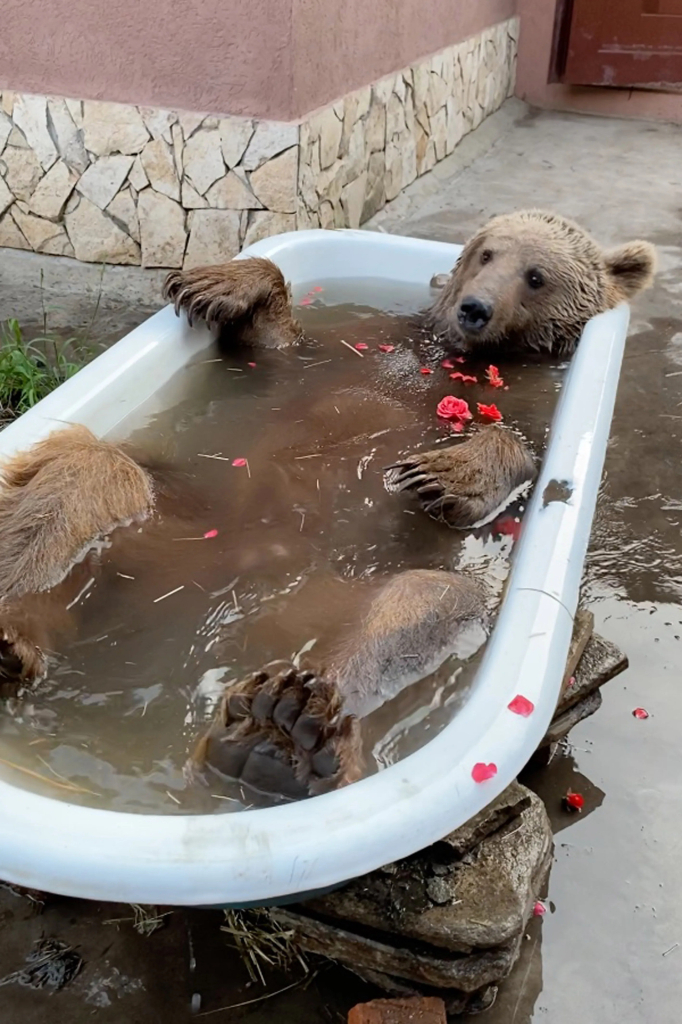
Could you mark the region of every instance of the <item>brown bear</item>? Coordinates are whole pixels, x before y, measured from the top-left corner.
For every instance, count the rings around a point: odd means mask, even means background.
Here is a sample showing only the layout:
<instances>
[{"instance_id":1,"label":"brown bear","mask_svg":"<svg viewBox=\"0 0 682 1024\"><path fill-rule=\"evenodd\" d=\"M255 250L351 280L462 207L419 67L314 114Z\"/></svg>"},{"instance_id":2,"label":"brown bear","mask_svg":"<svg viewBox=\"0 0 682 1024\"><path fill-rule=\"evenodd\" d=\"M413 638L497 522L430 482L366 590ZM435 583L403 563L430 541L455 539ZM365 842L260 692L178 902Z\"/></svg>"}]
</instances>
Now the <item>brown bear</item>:
<instances>
[{"instance_id":1,"label":"brown bear","mask_svg":"<svg viewBox=\"0 0 682 1024\"><path fill-rule=\"evenodd\" d=\"M466 658L482 646L490 627L488 596L480 584L462 573L433 570L409 570L384 581L346 583L345 599L355 607L350 622L332 644L328 669L323 673L279 662L237 684L228 685L211 726L198 743L187 765L187 777L200 780L209 772L235 779L260 793L292 799L324 792L352 782L361 775L362 753L358 721L409 686L436 670L451 653ZM324 601L324 583L317 582L312 596Z\"/></svg>"},{"instance_id":2,"label":"brown bear","mask_svg":"<svg viewBox=\"0 0 682 1024\"><path fill-rule=\"evenodd\" d=\"M587 319L632 297L651 283L656 257L650 245L639 241L605 253L581 228L554 214L526 211L495 218L467 243L449 281L431 309L424 314L421 322L447 346L466 351L488 345L535 350L554 355L572 353ZM44 665L40 641L26 639L21 608L20 623L6 615L24 590L37 591L58 581L89 540L121 522L150 515L154 489L151 477L128 460L127 454L82 435L68 453L64 433L45 462L36 450L24 468L8 467L0 512L4 512L3 549L0 545L0 601L4 595L4 643L0 642L0 661L9 675L36 676ZM404 459L392 472L391 483L402 489L415 489L427 510L455 527L468 528L490 515L515 487L534 475L533 461L523 443L507 428L489 427L460 444ZM293 315L290 291L281 272L270 260L251 258L217 266L172 272L166 283L166 295L192 319L199 317L220 328L223 343L285 348L299 340L302 330ZM421 637L421 626L433 625L433 585L410 573L399 575L375 618L379 629L376 639L360 631L354 636L361 661L351 675L368 686L368 694L376 699L385 680L370 667L400 649L405 639L420 635L420 648L426 658L439 647L432 636ZM341 715L335 698L351 699L338 664L325 685L333 688L315 695L337 725L348 717L349 704ZM124 484L120 495L101 492L102 472L94 467L111 459ZM436 627L450 630L459 612L438 596ZM277 685L278 699L300 696L301 679L287 674ZM285 761L298 764L302 756L294 733L277 748ZM249 734L250 750L258 736L272 745L273 736L254 719L238 727ZM340 780L332 764L352 764L354 757L339 754L321 774L338 784ZM37 508L45 497L43 483L55 500L53 519L41 517ZM336 733L323 730L312 745L318 754ZM341 725L340 737L350 741L352 731ZM377 414L383 413L380 403L369 403Z\"/></svg>"},{"instance_id":3,"label":"brown bear","mask_svg":"<svg viewBox=\"0 0 682 1024\"><path fill-rule=\"evenodd\" d=\"M291 292L279 268L270 260L258 257L243 260L233 260L226 264L201 267L186 271L177 270L168 275L163 290L164 297L173 303L177 315L183 308L191 326L196 319L204 319L209 325L220 326L222 340L229 332L229 341L258 347L283 348L295 343L301 336L301 327L293 317Z\"/></svg>"},{"instance_id":4,"label":"brown bear","mask_svg":"<svg viewBox=\"0 0 682 1024\"><path fill-rule=\"evenodd\" d=\"M424 511L432 517L455 529L476 529L491 521L511 499L536 477L536 467L532 455L518 436L506 427L492 425L476 429L468 439L451 446L415 454L385 469L385 483L388 491L409 491L416 495Z\"/></svg>"},{"instance_id":5,"label":"brown bear","mask_svg":"<svg viewBox=\"0 0 682 1024\"><path fill-rule=\"evenodd\" d=\"M532 350L558 356L571 355L589 318L630 300L652 283L656 264L655 249L645 241L634 241L605 252L580 226L556 214L529 210L494 217L467 242L440 297L424 317L424 325L438 335L448 347L467 352L482 346L502 346L506 349Z\"/></svg>"},{"instance_id":6,"label":"brown bear","mask_svg":"<svg viewBox=\"0 0 682 1024\"><path fill-rule=\"evenodd\" d=\"M652 283L656 262L655 250L648 242L636 241L605 251L580 226L557 214L530 209L494 217L467 242L448 281L435 303L421 318L424 327L438 336L446 347L465 352L484 346L504 346L507 350L526 349L559 356L572 354L588 319L635 297ZM199 317L220 328L228 342L283 348L299 339L302 330L293 316L289 291L281 272L267 259L253 258L169 274L164 294L191 319Z\"/></svg>"}]
</instances>

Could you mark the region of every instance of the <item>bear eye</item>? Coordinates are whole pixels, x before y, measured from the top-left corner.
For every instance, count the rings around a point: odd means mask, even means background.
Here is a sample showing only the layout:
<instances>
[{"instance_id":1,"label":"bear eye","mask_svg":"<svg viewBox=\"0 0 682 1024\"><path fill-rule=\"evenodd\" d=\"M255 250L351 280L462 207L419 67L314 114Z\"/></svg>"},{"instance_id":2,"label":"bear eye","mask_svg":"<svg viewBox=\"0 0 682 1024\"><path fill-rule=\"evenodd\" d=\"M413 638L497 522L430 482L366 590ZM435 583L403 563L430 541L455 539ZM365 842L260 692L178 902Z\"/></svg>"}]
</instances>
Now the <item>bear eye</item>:
<instances>
[{"instance_id":1,"label":"bear eye","mask_svg":"<svg viewBox=\"0 0 682 1024\"><path fill-rule=\"evenodd\" d=\"M536 269L531 269L526 274L526 280L529 287L534 290L538 290L544 286L545 282L544 278L540 271Z\"/></svg>"},{"instance_id":2,"label":"bear eye","mask_svg":"<svg viewBox=\"0 0 682 1024\"><path fill-rule=\"evenodd\" d=\"M482 251L480 258L480 263L484 265L491 261L493 257L492 250L486 249Z\"/></svg>"}]
</instances>

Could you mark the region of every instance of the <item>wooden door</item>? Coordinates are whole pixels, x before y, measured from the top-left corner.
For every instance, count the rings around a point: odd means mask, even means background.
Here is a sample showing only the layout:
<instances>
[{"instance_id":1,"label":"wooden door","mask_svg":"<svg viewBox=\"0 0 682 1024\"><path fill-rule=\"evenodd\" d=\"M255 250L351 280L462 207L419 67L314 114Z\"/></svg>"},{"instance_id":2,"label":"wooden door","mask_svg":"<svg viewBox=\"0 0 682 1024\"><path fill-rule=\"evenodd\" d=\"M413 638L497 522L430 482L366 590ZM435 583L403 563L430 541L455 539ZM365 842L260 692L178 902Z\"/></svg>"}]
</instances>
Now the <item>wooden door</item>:
<instances>
[{"instance_id":1,"label":"wooden door","mask_svg":"<svg viewBox=\"0 0 682 1024\"><path fill-rule=\"evenodd\" d=\"M568 84L620 87L639 87L677 91L682 90L682 0L558 0L557 29L555 36L555 62L560 80Z\"/></svg>"}]
</instances>

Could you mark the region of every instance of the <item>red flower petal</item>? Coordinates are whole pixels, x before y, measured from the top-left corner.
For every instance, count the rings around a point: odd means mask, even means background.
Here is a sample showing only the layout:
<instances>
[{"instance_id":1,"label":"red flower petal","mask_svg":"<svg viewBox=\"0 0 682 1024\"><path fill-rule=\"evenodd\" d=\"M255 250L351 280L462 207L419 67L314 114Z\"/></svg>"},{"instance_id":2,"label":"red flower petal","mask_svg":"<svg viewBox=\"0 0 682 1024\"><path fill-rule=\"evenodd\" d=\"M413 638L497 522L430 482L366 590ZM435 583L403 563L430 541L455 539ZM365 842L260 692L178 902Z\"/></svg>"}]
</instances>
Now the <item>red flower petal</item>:
<instances>
[{"instance_id":1,"label":"red flower petal","mask_svg":"<svg viewBox=\"0 0 682 1024\"><path fill-rule=\"evenodd\" d=\"M466 421L471 419L472 415L467 402L454 396L449 395L443 398L437 407L437 414L440 418L451 420Z\"/></svg>"},{"instance_id":2,"label":"red flower petal","mask_svg":"<svg viewBox=\"0 0 682 1024\"><path fill-rule=\"evenodd\" d=\"M541 901L537 901L534 906L533 911L533 916L537 917L541 917L545 915L547 911L545 906Z\"/></svg>"},{"instance_id":3,"label":"red flower petal","mask_svg":"<svg viewBox=\"0 0 682 1024\"><path fill-rule=\"evenodd\" d=\"M486 405L481 403L477 403L477 408L479 413L484 420L488 422L496 422L502 420L502 415L495 404Z\"/></svg>"},{"instance_id":4,"label":"red flower petal","mask_svg":"<svg viewBox=\"0 0 682 1024\"><path fill-rule=\"evenodd\" d=\"M300 300L299 305L302 306L306 306L312 304L312 299L308 297L305 297Z\"/></svg>"},{"instance_id":5,"label":"red flower petal","mask_svg":"<svg viewBox=\"0 0 682 1024\"><path fill-rule=\"evenodd\" d=\"M525 697L519 694L508 704L508 709L515 714L525 717L529 717L535 709L535 705Z\"/></svg>"},{"instance_id":6,"label":"red flower petal","mask_svg":"<svg viewBox=\"0 0 682 1024\"><path fill-rule=\"evenodd\" d=\"M650 717L648 712L643 708L639 707L634 709L632 713L635 718L642 720L647 719Z\"/></svg>"},{"instance_id":7,"label":"red flower petal","mask_svg":"<svg viewBox=\"0 0 682 1024\"><path fill-rule=\"evenodd\" d=\"M446 369L454 369L454 364L450 359L446 359L442 361L441 366Z\"/></svg>"},{"instance_id":8,"label":"red flower petal","mask_svg":"<svg viewBox=\"0 0 682 1024\"><path fill-rule=\"evenodd\" d=\"M493 387L499 388L504 386L504 380L500 377L498 368L492 364L485 370L488 384Z\"/></svg>"},{"instance_id":9,"label":"red flower petal","mask_svg":"<svg viewBox=\"0 0 682 1024\"><path fill-rule=\"evenodd\" d=\"M324 289L320 286L315 286L314 288L313 286L312 292L318 293L323 291Z\"/></svg>"},{"instance_id":10,"label":"red flower petal","mask_svg":"<svg viewBox=\"0 0 682 1024\"><path fill-rule=\"evenodd\" d=\"M522 524L510 516L505 516L496 521L494 527L496 534L507 536L511 536L515 541L519 539Z\"/></svg>"},{"instance_id":11,"label":"red flower petal","mask_svg":"<svg viewBox=\"0 0 682 1024\"><path fill-rule=\"evenodd\" d=\"M454 361L459 364L464 364L466 361L465 357L461 356L457 357L455 357Z\"/></svg>"},{"instance_id":12,"label":"red flower petal","mask_svg":"<svg viewBox=\"0 0 682 1024\"><path fill-rule=\"evenodd\" d=\"M429 375L433 373L434 371L430 368L426 367L422 367L419 372L423 375Z\"/></svg>"},{"instance_id":13,"label":"red flower petal","mask_svg":"<svg viewBox=\"0 0 682 1024\"><path fill-rule=\"evenodd\" d=\"M498 771L497 766L493 763L488 764L482 763L476 763L473 767L471 774L473 779L477 783L481 783L489 780L495 777Z\"/></svg>"},{"instance_id":14,"label":"red flower petal","mask_svg":"<svg viewBox=\"0 0 682 1024\"><path fill-rule=\"evenodd\" d=\"M451 421L451 429L456 433L462 433L464 430L464 424L460 421Z\"/></svg>"},{"instance_id":15,"label":"red flower petal","mask_svg":"<svg viewBox=\"0 0 682 1024\"><path fill-rule=\"evenodd\" d=\"M395 346L388 344L380 344L378 347L380 351L385 353L389 353L394 352Z\"/></svg>"},{"instance_id":16,"label":"red flower petal","mask_svg":"<svg viewBox=\"0 0 682 1024\"><path fill-rule=\"evenodd\" d=\"M204 539L211 539L217 537L219 531L215 528L204 533Z\"/></svg>"},{"instance_id":17,"label":"red flower petal","mask_svg":"<svg viewBox=\"0 0 682 1024\"><path fill-rule=\"evenodd\" d=\"M475 376L467 375L458 371L450 374L450 379L456 380L460 380L464 383L477 383L477 379Z\"/></svg>"},{"instance_id":18,"label":"red flower petal","mask_svg":"<svg viewBox=\"0 0 682 1024\"><path fill-rule=\"evenodd\" d=\"M234 467L240 468L247 465L247 458L237 458L233 460L232 465Z\"/></svg>"},{"instance_id":19,"label":"red flower petal","mask_svg":"<svg viewBox=\"0 0 682 1024\"><path fill-rule=\"evenodd\" d=\"M580 811L583 809L585 801L583 796L578 793L574 793L569 790L564 798L564 803L567 809Z\"/></svg>"},{"instance_id":20,"label":"red flower petal","mask_svg":"<svg viewBox=\"0 0 682 1024\"><path fill-rule=\"evenodd\" d=\"M354 345L354 346L356 350L360 351L364 351L368 349L368 344L363 342L359 342Z\"/></svg>"},{"instance_id":21,"label":"red flower petal","mask_svg":"<svg viewBox=\"0 0 682 1024\"><path fill-rule=\"evenodd\" d=\"M257 364L254 362L249 362L248 365L249 367L254 368L255 368Z\"/></svg>"}]
</instances>

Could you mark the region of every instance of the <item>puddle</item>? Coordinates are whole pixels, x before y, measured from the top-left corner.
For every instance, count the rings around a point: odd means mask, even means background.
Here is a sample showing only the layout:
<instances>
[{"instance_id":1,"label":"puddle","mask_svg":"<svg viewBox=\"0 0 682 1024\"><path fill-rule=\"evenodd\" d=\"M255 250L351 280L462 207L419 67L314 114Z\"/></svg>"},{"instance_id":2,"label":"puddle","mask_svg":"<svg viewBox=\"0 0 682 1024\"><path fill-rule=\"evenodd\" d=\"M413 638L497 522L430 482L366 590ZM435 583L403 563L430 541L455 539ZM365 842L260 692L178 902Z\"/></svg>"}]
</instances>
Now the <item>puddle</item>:
<instances>
[{"instance_id":1,"label":"puddle","mask_svg":"<svg viewBox=\"0 0 682 1024\"><path fill-rule=\"evenodd\" d=\"M165 522L116 531L98 553L96 566L84 562L67 604L75 626L53 657L48 677L21 699L6 702L0 721L0 757L41 777L12 775L56 797L122 810L169 813L224 812L251 805L240 785L186 788L181 767L212 715L224 684L307 647L311 658L322 666L341 630L356 620L377 581L407 569L469 569L500 594L513 541L510 532L491 526L464 535L433 523L407 498L387 494L381 470L407 453L452 441L451 427L436 417L436 405L446 393L465 398L470 404L496 402L508 424L518 426L537 451L541 451L566 366L536 361L497 364L507 387L493 390L485 382L486 362L467 361L466 372L479 378L475 385L448 379L460 366L447 368L421 345L408 317L429 302L428 290L354 281L329 286L322 280L311 304L298 310L306 332L305 342L293 351L240 353L222 360L210 348L166 386L160 413L140 409L117 432L147 458L172 468L178 498ZM465 700L481 656L450 659L438 672L406 690L362 722L369 771L379 770L412 752L445 726ZM518 517L523 501L506 512Z\"/></svg>"},{"instance_id":2,"label":"puddle","mask_svg":"<svg viewBox=\"0 0 682 1024\"><path fill-rule=\"evenodd\" d=\"M573 489L567 481L551 480L546 486L543 492L543 507L547 507L551 503L555 502L568 503L573 493Z\"/></svg>"}]
</instances>

